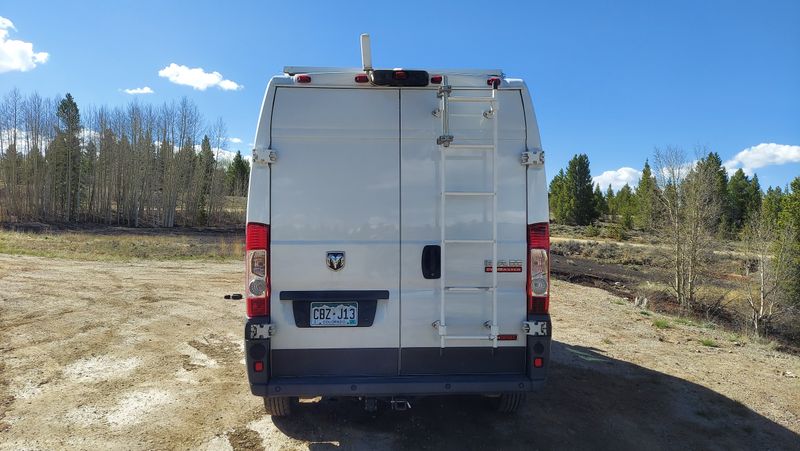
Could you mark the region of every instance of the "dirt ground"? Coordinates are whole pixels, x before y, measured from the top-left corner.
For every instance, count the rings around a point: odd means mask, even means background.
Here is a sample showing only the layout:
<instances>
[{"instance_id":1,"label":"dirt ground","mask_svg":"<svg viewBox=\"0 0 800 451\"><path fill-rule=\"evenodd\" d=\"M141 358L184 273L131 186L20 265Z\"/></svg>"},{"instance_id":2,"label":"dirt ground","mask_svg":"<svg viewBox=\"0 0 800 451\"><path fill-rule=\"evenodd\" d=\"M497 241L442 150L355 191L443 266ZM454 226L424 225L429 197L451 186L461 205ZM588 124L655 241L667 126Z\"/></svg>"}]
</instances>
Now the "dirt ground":
<instances>
[{"instance_id":1,"label":"dirt ground","mask_svg":"<svg viewBox=\"0 0 800 451\"><path fill-rule=\"evenodd\" d=\"M168 262L108 263L0 255L0 448L5 449L531 449L800 449L800 357L778 352L765 345L739 340L727 333L684 324L639 309L602 290L554 281L552 311L554 322L553 360L547 389L529 397L526 407L513 416L493 413L487 400L473 397L430 398L414 402L411 411L366 413L355 402L328 400L301 404L295 417L273 420L263 412L261 401L249 393L243 364L242 343L243 302L222 300L222 294L241 291L240 263ZM660 329L652 324L656 318L670 321L670 328ZM701 340L712 340L718 347L702 345Z\"/></svg>"}]
</instances>

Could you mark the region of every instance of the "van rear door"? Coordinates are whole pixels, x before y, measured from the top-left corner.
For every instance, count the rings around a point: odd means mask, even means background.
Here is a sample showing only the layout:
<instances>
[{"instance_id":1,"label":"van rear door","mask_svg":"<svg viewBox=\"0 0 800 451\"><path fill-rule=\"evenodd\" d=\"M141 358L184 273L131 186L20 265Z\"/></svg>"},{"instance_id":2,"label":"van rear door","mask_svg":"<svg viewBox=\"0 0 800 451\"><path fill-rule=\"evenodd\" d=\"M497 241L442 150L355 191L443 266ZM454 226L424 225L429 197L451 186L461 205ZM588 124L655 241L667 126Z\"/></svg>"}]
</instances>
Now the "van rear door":
<instances>
[{"instance_id":1,"label":"van rear door","mask_svg":"<svg viewBox=\"0 0 800 451\"><path fill-rule=\"evenodd\" d=\"M279 161L271 166L271 320L278 332L271 339L272 376L365 375L397 375L400 332L399 280L400 276L399 93L397 89L357 89L278 86L276 90L272 113L271 142Z\"/></svg>"},{"instance_id":2,"label":"van rear door","mask_svg":"<svg viewBox=\"0 0 800 451\"><path fill-rule=\"evenodd\" d=\"M430 113L441 106L435 90L402 90L401 95L401 234L402 238L401 375L445 374L523 374L526 370L526 342L520 326L526 317L526 171L519 161L520 154L526 150L526 125L521 92L517 90L500 90L496 119L483 115L489 107L486 103L454 103L450 105L450 128L456 144L491 144L493 140L493 120L498 120L497 177L497 218L492 218L492 202L490 197L466 196L447 200L445 212L446 237L458 240L484 240L492 238L492 221L497 221L498 257L498 327L503 339L494 350L490 340L447 340L445 349L441 349L439 332L431 324L440 318L440 279L425 278L421 265L427 264L422 256L425 246L441 246L440 223L441 200L439 174L442 152L435 139L442 134L441 120ZM491 244L456 243L447 245L444 263L447 286L491 286L493 276L485 266L492 258ZM446 322L448 335L475 336L490 334L484 323L491 319L491 291L446 292ZM485 150L453 150L446 159L445 191L492 192L492 155ZM454 89L453 96L486 96L486 89Z\"/></svg>"}]
</instances>

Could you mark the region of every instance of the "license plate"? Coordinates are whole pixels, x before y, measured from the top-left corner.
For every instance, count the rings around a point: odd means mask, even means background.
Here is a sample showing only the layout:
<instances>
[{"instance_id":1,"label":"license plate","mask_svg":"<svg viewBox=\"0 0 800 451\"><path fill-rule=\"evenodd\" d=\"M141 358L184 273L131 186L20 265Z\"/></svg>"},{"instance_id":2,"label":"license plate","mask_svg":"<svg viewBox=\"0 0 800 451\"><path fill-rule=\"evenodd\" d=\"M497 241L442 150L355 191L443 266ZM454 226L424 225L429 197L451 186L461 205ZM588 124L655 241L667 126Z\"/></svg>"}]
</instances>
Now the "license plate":
<instances>
[{"instance_id":1,"label":"license plate","mask_svg":"<svg viewBox=\"0 0 800 451\"><path fill-rule=\"evenodd\" d=\"M357 326L358 322L358 302L312 302L310 305L310 326Z\"/></svg>"}]
</instances>

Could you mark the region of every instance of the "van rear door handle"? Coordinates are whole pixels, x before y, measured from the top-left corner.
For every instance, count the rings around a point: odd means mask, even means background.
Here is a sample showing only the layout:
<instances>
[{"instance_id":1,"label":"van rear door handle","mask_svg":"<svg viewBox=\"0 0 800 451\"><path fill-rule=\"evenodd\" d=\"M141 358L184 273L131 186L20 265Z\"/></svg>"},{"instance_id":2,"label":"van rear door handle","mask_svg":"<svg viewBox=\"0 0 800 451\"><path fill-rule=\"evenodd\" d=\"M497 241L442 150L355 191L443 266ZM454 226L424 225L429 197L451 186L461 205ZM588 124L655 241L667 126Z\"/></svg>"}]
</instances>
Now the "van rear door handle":
<instances>
[{"instance_id":1,"label":"van rear door handle","mask_svg":"<svg viewBox=\"0 0 800 451\"><path fill-rule=\"evenodd\" d=\"M425 279L439 279L441 276L441 247L438 245L427 245L423 247L421 262L422 274Z\"/></svg>"}]
</instances>

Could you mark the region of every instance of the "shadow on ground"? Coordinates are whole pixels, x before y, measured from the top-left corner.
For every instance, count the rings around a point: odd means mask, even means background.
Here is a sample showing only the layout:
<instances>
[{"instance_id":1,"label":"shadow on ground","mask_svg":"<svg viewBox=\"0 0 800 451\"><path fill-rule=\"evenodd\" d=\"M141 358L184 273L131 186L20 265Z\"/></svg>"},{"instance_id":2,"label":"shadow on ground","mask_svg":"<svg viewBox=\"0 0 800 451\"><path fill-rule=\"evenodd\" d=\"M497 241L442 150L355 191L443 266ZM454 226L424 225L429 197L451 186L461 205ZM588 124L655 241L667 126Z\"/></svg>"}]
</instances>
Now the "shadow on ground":
<instances>
[{"instance_id":1,"label":"shadow on ground","mask_svg":"<svg viewBox=\"0 0 800 451\"><path fill-rule=\"evenodd\" d=\"M605 357L599 350L553 342L553 359L548 383L542 392L530 394L526 405L518 414L504 415L493 412L491 399L465 396L435 397L416 400L410 411L394 412L384 409L375 414L366 413L357 402L347 400L300 404L291 418L274 418L274 424L289 437L309 442L311 449L383 449L388 447L414 449L637 449L800 449L800 436L737 402L699 385L626 362Z\"/></svg>"}]
</instances>

